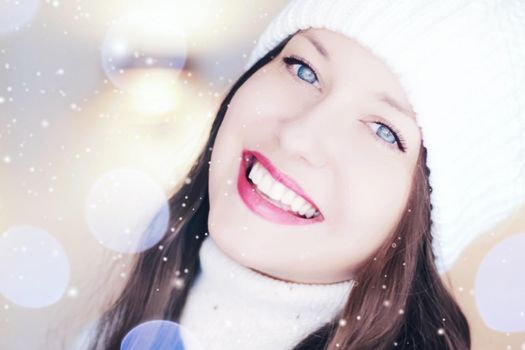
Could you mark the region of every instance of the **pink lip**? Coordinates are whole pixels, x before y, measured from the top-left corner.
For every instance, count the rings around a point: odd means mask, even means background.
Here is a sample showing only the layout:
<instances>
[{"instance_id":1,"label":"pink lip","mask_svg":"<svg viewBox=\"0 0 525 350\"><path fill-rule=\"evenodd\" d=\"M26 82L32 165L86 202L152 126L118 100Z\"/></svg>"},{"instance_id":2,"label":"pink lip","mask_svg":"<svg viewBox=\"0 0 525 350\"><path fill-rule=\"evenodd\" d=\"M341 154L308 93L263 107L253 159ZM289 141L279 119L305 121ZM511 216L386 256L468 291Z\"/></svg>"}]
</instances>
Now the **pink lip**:
<instances>
[{"instance_id":1,"label":"pink lip","mask_svg":"<svg viewBox=\"0 0 525 350\"><path fill-rule=\"evenodd\" d=\"M263 197L252 183L247 179L246 172L248 165L253 155L270 173L273 177L303 197L318 210L314 203L305 195L303 190L291 179L279 171L272 165L268 159L258 152L252 151L243 151L238 175L237 188L242 199L249 209L260 216L268 220L279 223L290 224L309 224L325 220L322 214L316 217L308 219L300 217L275 205Z\"/></svg>"}]
</instances>

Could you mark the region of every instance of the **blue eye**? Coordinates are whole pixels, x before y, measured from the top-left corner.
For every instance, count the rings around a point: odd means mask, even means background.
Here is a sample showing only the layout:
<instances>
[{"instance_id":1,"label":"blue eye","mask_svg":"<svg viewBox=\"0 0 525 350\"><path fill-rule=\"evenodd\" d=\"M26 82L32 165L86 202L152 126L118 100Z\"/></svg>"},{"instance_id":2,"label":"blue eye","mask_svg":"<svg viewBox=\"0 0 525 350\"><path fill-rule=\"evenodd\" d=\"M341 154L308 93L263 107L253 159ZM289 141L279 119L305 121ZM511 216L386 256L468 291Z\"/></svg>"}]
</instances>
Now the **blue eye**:
<instances>
[{"instance_id":1,"label":"blue eye","mask_svg":"<svg viewBox=\"0 0 525 350\"><path fill-rule=\"evenodd\" d=\"M294 66L299 66L297 70L292 67L293 72L297 76L302 80L306 81L307 83L312 84L316 81L318 81L317 75L313 69L307 64L303 61L297 58L290 56L283 58L283 62L287 67Z\"/></svg>"},{"instance_id":2,"label":"blue eye","mask_svg":"<svg viewBox=\"0 0 525 350\"><path fill-rule=\"evenodd\" d=\"M382 137L387 142L392 144L396 142L396 139L393 132L390 129L383 125L380 125L377 131L378 136Z\"/></svg>"},{"instance_id":3,"label":"blue eye","mask_svg":"<svg viewBox=\"0 0 525 350\"><path fill-rule=\"evenodd\" d=\"M379 122L373 122L371 123L377 125L377 127L372 128L377 136L378 136L385 141L390 144L397 144L399 149L404 153L406 149L405 143L401 136L399 132L396 132L392 126L388 126L383 123Z\"/></svg>"}]
</instances>

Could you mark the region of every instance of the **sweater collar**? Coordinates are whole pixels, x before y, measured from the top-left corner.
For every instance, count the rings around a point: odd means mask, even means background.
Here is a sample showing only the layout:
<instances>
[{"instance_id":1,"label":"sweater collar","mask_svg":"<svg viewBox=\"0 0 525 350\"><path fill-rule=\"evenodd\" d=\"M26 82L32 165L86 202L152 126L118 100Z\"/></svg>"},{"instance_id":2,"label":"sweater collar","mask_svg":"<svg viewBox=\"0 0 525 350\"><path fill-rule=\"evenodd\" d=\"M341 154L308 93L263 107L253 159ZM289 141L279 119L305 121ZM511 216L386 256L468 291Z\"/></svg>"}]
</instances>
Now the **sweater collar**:
<instances>
[{"instance_id":1,"label":"sweater collar","mask_svg":"<svg viewBox=\"0 0 525 350\"><path fill-rule=\"evenodd\" d=\"M203 278L209 280L217 289L221 293L239 293L255 302L265 304L267 308L284 307L301 311L307 307L314 312L322 314L333 314L339 310L341 300L346 300L353 284L353 280L329 284L315 284L288 282L267 276L240 264L225 254L212 238L208 237L203 242L199 254Z\"/></svg>"},{"instance_id":2,"label":"sweater collar","mask_svg":"<svg viewBox=\"0 0 525 350\"><path fill-rule=\"evenodd\" d=\"M216 244L210 236L203 241L199 251L200 269L192 286L181 316L181 325L197 336L207 349L234 349L238 348L277 349L286 349L327 322L331 321L343 307L354 284L353 280L329 284L312 284L283 281L267 276L238 263L223 252ZM231 337L225 336L231 331Z\"/></svg>"}]
</instances>

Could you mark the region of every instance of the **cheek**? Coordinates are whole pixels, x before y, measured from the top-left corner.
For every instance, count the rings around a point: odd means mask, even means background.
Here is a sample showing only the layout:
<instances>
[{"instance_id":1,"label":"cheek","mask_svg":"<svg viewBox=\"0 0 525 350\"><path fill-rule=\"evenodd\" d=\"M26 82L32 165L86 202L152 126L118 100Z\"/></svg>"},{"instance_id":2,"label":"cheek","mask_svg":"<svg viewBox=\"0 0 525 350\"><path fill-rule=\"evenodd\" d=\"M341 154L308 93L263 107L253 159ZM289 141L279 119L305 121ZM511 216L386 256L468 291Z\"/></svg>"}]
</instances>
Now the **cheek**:
<instances>
[{"instance_id":1,"label":"cheek","mask_svg":"<svg viewBox=\"0 0 525 350\"><path fill-rule=\"evenodd\" d=\"M373 235L378 236L386 236L395 226L406 204L409 190L410 175L401 163L389 162L368 162L361 165L355 165L352 172L348 172L348 181L346 187L346 196L340 199L346 203L343 207L349 208L347 215L348 224L355 229L357 234L369 237Z\"/></svg>"},{"instance_id":2,"label":"cheek","mask_svg":"<svg viewBox=\"0 0 525 350\"><path fill-rule=\"evenodd\" d=\"M225 185L228 178L235 184L242 149L246 147L253 148L258 144L262 144L267 140L271 139L271 134L278 117L290 113L286 108L287 104L291 106L291 102L282 97L286 95L276 87L281 85L275 83L275 78L271 74L259 72L246 81L237 91L231 101L218 131L212 150L209 181L209 191L210 201L217 200L222 201L221 195L230 188ZM261 120L265 120L262 128Z\"/></svg>"}]
</instances>

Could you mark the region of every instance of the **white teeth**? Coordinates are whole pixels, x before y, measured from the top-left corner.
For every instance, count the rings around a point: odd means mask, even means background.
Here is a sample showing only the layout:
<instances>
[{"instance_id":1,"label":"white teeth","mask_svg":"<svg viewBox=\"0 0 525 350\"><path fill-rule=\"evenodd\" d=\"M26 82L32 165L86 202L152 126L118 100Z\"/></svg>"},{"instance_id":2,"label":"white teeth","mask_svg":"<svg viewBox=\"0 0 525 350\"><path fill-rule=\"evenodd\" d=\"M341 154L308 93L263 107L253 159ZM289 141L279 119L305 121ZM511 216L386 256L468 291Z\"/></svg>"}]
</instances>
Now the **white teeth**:
<instances>
[{"instance_id":1,"label":"white teeth","mask_svg":"<svg viewBox=\"0 0 525 350\"><path fill-rule=\"evenodd\" d=\"M273 178L269 175L264 174L261 179L257 186L260 190L266 194L268 193L270 188L273 184L274 182Z\"/></svg>"},{"instance_id":2,"label":"white teeth","mask_svg":"<svg viewBox=\"0 0 525 350\"><path fill-rule=\"evenodd\" d=\"M269 196L273 199L279 201L284 193L284 192L286 188L282 183L278 182L274 182L269 192Z\"/></svg>"},{"instance_id":3,"label":"white teeth","mask_svg":"<svg viewBox=\"0 0 525 350\"><path fill-rule=\"evenodd\" d=\"M259 171L259 167L260 167L259 163L255 163L250 171L249 176L250 180L251 178L254 183L259 183L259 181L261 178L263 174L263 171Z\"/></svg>"},{"instance_id":4,"label":"white teeth","mask_svg":"<svg viewBox=\"0 0 525 350\"><path fill-rule=\"evenodd\" d=\"M255 163L250 171L248 176L259 190L275 201L280 203L294 212L300 215L310 218L316 214L317 212L314 207L301 197L281 183L275 180L266 169L257 162Z\"/></svg>"},{"instance_id":5,"label":"white teeth","mask_svg":"<svg viewBox=\"0 0 525 350\"><path fill-rule=\"evenodd\" d=\"M315 208L312 207L306 211L305 215L307 218L311 218L314 214L315 212Z\"/></svg>"},{"instance_id":6,"label":"white teeth","mask_svg":"<svg viewBox=\"0 0 525 350\"><path fill-rule=\"evenodd\" d=\"M285 204L290 205L293 200L295 197L296 196L294 192L288 189L286 189L284 194L280 200L282 202Z\"/></svg>"},{"instance_id":7,"label":"white teeth","mask_svg":"<svg viewBox=\"0 0 525 350\"><path fill-rule=\"evenodd\" d=\"M304 215L308 209L309 210L311 208L311 207L312 206L307 203L306 203L298 210L300 211L298 211L300 215Z\"/></svg>"},{"instance_id":8,"label":"white teeth","mask_svg":"<svg viewBox=\"0 0 525 350\"><path fill-rule=\"evenodd\" d=\"M298 212L299 210L306 202L304 199L298 196L296 196L292 202L291 205L292 210Z\"/></svg>"}]
</instances>

